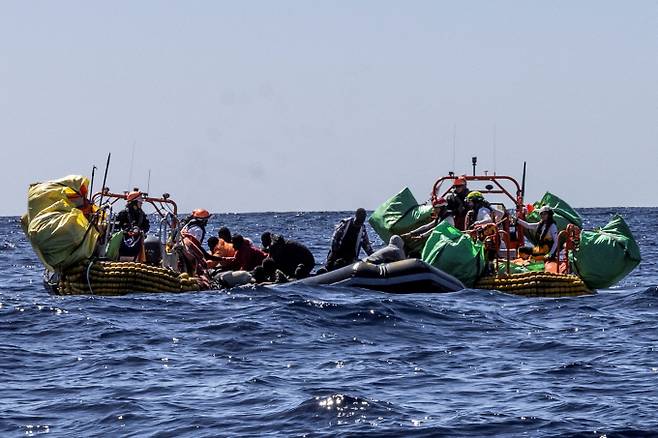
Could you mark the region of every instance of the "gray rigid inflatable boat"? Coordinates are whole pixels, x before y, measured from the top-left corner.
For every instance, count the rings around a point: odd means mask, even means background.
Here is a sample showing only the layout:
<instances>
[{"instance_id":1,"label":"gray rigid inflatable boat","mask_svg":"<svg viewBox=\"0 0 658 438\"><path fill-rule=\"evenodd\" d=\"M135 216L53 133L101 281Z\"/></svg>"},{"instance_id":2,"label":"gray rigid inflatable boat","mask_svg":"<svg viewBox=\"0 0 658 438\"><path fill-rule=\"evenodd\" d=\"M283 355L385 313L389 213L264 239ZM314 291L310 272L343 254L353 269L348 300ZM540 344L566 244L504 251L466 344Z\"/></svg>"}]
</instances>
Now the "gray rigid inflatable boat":
<instances>
[{"instance_id":1,"label":"gray rigid inflatable boat","mask_svg":"<svg viewBox=\"0 0 658 438\"><path fill-rule=\"evenodd\" d=\"M452 276L418 259L407 259L399 261L377 265L365 262L358 262L336 270L297 281L289 284L322 285L331 285L357 287L392 293L439 293L459 291L465 288L459 280Z\"/></svg>"}]
</instances>

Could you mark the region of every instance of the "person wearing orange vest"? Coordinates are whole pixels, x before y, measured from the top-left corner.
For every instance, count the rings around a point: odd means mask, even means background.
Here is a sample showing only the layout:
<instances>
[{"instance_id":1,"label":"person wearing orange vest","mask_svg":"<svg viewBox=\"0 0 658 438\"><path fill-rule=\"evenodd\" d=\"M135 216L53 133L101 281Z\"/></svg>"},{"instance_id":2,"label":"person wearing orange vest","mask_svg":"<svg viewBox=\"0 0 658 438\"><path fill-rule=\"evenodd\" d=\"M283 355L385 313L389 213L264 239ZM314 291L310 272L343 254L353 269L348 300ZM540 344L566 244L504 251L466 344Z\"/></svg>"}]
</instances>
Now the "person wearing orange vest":
<instances>
[{"instance_id":1,"label":"person wearing orange vest","mask_svg":"<svg viewBox=\"0 0 658 438\"><path fill-rule=\"evenodd\" d=\"M236 234L232 239L233 248L235 249L235 255L232 257L218 257L221 267L227 269L251 271L257 266L260 265L267 256L263 251L253 245L251 241L238 234Z\"/></svg>"},{"instance_id":2,"label":"person wearing orange vest","mask_svg":"<svg viewBox=\"0 0 658 438\"><path fill-rule=\"evenodd\" d=\"M233 257L235 254L235 250L231 242L231 234L227 227L222 227L218 232L218 237L213 236L208 239L208 246L213 256L218 257ZM208 268L215 268L219 266L219 262L211 259L212 260L207 260Z\"/></svg>"}]
</instances>

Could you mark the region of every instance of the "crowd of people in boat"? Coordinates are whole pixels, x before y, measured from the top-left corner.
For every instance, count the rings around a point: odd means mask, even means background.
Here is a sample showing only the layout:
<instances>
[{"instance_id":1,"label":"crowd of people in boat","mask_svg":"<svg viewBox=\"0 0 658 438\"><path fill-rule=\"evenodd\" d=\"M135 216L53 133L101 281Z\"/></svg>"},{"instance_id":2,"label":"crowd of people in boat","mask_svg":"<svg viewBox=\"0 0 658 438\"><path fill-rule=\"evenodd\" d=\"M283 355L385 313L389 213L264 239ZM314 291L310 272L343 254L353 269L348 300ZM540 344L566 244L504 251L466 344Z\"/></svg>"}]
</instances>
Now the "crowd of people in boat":
<instances>
[{"instance_id":1,"label":"crowd of people in boat","mask_svg":"<svg viewBox=\"0 0 658 438\"><path fill-rule=\"evenodd\" d=\"M375 264L392 262L421 255L412 251L406 251L404 240L424 243L438 224L445 221L460 231L486 230L488 226L495 229L504 219L504 213L494 207L486 200L481 192L468 190L466 178L456 177L446 198L439 198L433 201L432 221L400 236L394 234L386 246L375 251L370 241L366 227L367 210L358 208L353 216L340 220L333 233L328 254L324 265L314 272L316 262L312 253L304 244L267 230L260 236L260 246L241 234L233 233L225 226L220 227L215 235L207 236L207 226L211 215L206 209L196 209L183 222L175 247L179 254L179 270L202 278L213 279L225 286L232 286L248 283L282 283L341 268L358 261L362 250L367 256L362 260ZM120 259L137 261L143 251L144 238L150 227L148 217L142 209L142 197L140 192L134 191L127 195L126 208L117 214L115 225L124 235L119 251ZM536 244L531 248L524 248L518 253L552 260L556 255L558 244L558 231L551 208L544 206L539 211L541 220L534 224L514 217L510 219L534 233Z\"/></svg>"}]
</instances>

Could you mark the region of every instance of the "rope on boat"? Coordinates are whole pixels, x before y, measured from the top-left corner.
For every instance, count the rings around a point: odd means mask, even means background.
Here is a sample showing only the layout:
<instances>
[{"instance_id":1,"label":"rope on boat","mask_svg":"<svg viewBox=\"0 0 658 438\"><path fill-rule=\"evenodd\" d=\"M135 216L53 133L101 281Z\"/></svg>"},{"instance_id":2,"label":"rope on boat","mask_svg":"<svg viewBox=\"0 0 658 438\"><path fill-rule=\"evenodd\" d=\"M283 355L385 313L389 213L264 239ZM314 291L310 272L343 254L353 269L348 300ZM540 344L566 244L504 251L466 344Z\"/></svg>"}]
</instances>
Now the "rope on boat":
<instances>
[{"instance_id":1,"label":"rope on boat","mask_svg":"<svg viewBox=\"0 0 658 438\"><path fill-rule=\"evenodd\" d=\"M90 260L90 261L87 268L86 273L87 284L89 288L89 290L92 295L94 294L91 284L90 274L91 268L93 264L93 261Z\"/></svg>"}]
</instances>

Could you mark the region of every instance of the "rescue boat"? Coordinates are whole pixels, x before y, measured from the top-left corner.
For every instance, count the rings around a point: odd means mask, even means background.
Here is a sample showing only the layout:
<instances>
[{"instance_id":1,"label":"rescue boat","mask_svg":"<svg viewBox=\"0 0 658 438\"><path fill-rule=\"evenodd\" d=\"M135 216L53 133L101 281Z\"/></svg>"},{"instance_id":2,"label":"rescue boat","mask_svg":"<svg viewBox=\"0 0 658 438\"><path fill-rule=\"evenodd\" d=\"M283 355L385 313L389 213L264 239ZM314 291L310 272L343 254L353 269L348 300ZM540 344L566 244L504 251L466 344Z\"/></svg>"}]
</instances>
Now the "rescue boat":
<instances>
[{"instance_id":1,"label":"rescue boat","mask_svg":"<svg viewBox=\"0 0 658 438\"><path fill-rule=\"evenodd\" d=\"M58 180L32 184L28 191L28 211L21 219L22 227L35 252L45 266L44 285L50 293L67 295L82 294L109 295L121 295L131 292L182 292L204 290L210 286L206 280L180 272L176 244L181 225L178 216L177 205L166 192L160 197L153 197L145 193L138 194L144 206L151 206L156 222L156 232L143 241L142 250L134 257L122 260L119 256L118 249L124 236L123 231L115 229L116 215L115 207L118 202L128 200L128 192L114 194L107 187L88 198L89 181L86 177L71 175Z\"/></svg>"},{"instance_id":2,"label":"rescue boat","mask_svg":"<svg viewBox=\"0 0 658 438\"><path fill-rule=\"evenodd\" d=\"M422 242L405 237L405 249L430 265L456 277L467 287L494 290L518 295L555 297L591 294L597 289L610 287L622 279L638 265L641 259L639 249L630 230L621 216L615 215L607 225L598 230L582 230L582 220L579 214L558 196L548 192L538 201L532 204L525 204L525 165L521 184L512 175L476 174L474 157L472 175L456 175L452 172L438 178L432 186L428 203L419 204L409 189L405 188L378 207L370 217L369 223L385 242L394 234L404 236L410 231L433 220L433 205L445 205L445 198L453 192L453 183L458 179L464 181L469 189L479 191L488 201L495 219L490 224L464 229L456 218L454 226L445 220L437 224L428 238ZM546 261L541 257L520 257L534 236L514 219L539 222L537 211L544 206L551 207L559 231L556 258Z\"/></svg>"}]
</instances>

